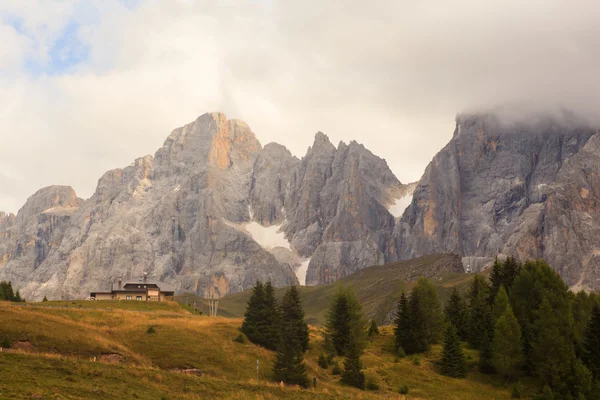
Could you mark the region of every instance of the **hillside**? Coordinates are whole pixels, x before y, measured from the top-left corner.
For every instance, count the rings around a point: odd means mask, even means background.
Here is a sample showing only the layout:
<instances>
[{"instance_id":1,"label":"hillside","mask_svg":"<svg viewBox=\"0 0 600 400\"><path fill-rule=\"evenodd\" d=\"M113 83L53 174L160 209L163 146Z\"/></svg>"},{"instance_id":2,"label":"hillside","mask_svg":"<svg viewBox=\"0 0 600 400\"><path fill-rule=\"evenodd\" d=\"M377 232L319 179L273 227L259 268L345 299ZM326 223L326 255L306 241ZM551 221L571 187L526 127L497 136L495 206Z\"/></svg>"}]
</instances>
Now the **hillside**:
<instances>
[{"instance_id":1,"label":"hillside","mask_svg":"<svg viewBox=\"0 0 600 400\"><path fill-rule=\"evenodd\" d=\"M432 280L436 284L442 301L447 297L452 287L463 285L470 280L470 276L463 273L461 261L458 256L449 254L441 254L422 257L415 259L366 268L352 274L342 279L337 283L319 286L306 286L298 287L304 305L307 322L314 325L323 325L326 311L339 283L350 287L354 289L362 305L366 316L375 319L381 323L387 323L391 321L391 313L394 309L395 303L403 291L408 292L418 277L423 276ZM251 289L243 292L229 295L219 300L219 315L226 317L242 317L244 313ZM208 300L187 294L177 297L177 301L188 304L196 304L203 312L208 313ZM279 297L283 296L285 289L276 289L276 293Z\"/></svg>"},{"instance_id":2,"label":"hillside","mask_svg":"<svg viewBox=\"0 0 600 400\"><path fill-rule=\"evenodd\" d=\"M83 307L91 302L69 302L69 308L51 302L47 304L36 303L23 306L0 302L0 342L12 344L12 349L0 352L0 398L21 399L41 398L94 399L134 398L143 399L266 399L403 398L396 393L400 384L410 387L409 399L451 399L460 400L508 399L511 392L476 372L477 352L467 350L471 371L468 380L457 380L438 375L433 364L439 356L439 346L423 355L418 366L409 358L396 360L390 350L392 334L389 328L369 344L363 359L367 375L380 383L379 391L361 392L340 385L331 372L320 369L316 363L321 350L322 339L318 328L311 329L311 348L306 358L309 376L318 378L318 389L304 390L279 386L269 381L273 353L253 345L233 342L242 320L190 315L175 305L159 305L156 309L143 311L118 309L118 304L107 304L113 308L99 307L100 302L94 303L95 308ZM259 381L256 380L255 360L259 360ZM155 333L146 333L150 326L154 327ZM185 374L182 369L193 370Z\"/></svg>"}]
</instances>

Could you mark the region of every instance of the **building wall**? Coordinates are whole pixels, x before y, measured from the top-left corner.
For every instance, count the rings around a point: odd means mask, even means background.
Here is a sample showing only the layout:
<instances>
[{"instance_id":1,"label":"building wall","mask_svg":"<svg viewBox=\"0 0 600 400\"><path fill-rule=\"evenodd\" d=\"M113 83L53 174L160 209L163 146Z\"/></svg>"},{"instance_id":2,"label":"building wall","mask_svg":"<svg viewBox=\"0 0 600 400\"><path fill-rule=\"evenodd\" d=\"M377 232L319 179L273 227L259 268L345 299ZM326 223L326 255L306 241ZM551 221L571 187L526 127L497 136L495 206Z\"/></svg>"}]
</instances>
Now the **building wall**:
<instances>
[{"instance_id":1,"label":"building wall","mask_svg":"<svg viewBox=\"0 0 600 400\"><path fill-rule=\"evenodd\" d=\"M96 300L112 300L113 298L113 297L112 293L96 293L95 296Z\"/></svg>"},{"instance_id":2,"label":"building wall","mask_svg":"<svg viewBox=\"0 0 600 400\"><path fill-rule=\"evenodd\" d=\"M127 296L131 296L131 300L135 301L137 296L141 296L142 297L142 301L147 301L147 295L145 291L135 292L131 291L133 292L117 292L116 295L116 299L119 300L127 300Z\"/></svg>"}]
</instances>

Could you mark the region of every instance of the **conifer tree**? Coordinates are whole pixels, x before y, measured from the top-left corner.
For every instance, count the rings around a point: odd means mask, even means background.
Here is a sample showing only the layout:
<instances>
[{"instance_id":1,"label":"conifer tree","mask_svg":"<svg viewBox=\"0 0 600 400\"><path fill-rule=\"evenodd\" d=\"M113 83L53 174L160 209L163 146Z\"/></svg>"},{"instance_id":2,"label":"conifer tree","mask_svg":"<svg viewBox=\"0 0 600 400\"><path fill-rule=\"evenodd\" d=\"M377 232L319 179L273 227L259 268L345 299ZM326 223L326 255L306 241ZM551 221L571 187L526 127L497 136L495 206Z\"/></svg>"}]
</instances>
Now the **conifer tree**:
<instances>
[{"instance_id":1,"label":"conifer tree","mask_svg":"<svg viewBox=\"0 0 600 400\"><path fill-rule=\"evenodd\" d=\"M241 330L251 342L261 346L263 346L266 342L262 329L262 323L261 319L265 316L265 294L264 285L258 280L252 290L252 293L248 301L246 310L244 316L244 320L241 327Z\"/></svg>"},{"instance_id":2,"label":"conifer tree","mask_svg":"<svg viewBox=\"0 0 600 400\"><path fill-rule=\"evenodd\" d=\"M365 325L362 315L361 305L352 289L340 286L337 291L332 302L326 318L326 340L329 340L336 354L341 356L346 355L349 345L350 337L353 337L358 347L362 349L364 345Z\"/></svg>"},{"instance_id":3,"label":"conifer tree","mask_svg":"<svg viewBox=\"0 0 600 400\"><path fill-rule=\"evenodd\" d=\"M270 280L265 285L265 317L263 320L262 326L265 338L267 342L264 347L271 350L276 350L281 339L281 331L282 327L281 322L281 311L277 303L274 288Z\"/></svg>"},{"instance_id":4,"label":"conifer tree","mask_svg":"<svg viewBox=\"0 0 600 400\"><path fill-rule=\"evenodd\" d=\"M371 337L377 335L379 335L379 330L376 321L373 319L372 319L369 326L368 332L368 336Z\"/></svg>"},{"instance_id":5,"label":"conifer tree","mask_svg":"<svg viewBox=\"0 0 600 400\"><path fill-rule=\"evenodd\" d=\"M344 369L342 373L341 382L347 385L355 387L363 390L365 386L365 377L362 364L360 357L362 353L362 346L351 331L348 341L346 351L346 357L344 361Z\"/></svg>"},{"instance_id":6,"label":"conifer tree","mask_svg":"<svg viewBox=\"0 0 600 400\"><path fill-rule=\"evenodd\" d=\"M411 299L414 297L420 297L420 302L422 315L426 328L426 340L428 344L439 343L442 339L444 327L443 320L444 320L441 305L437 291L434 285L427 279L423 277L420 277L415 286L411 291Z\"/></svg>"},{"instance_id":7,"label":"conifer tree","mask_svg":"<svg viewBox=\"0 0 600 400\"><path fill-rule=\"evenodd\" d=\"M16 292L14 301L17 302L23 302L23 298L22 300L20 293L20 290L17 290Z\"/></svg>"},{"instance_id":8,"label":"conifer tree","mask_svg":"<svg viewBox=\"0 0 600 400\"><path fill-rule=\"evenodd\" d=\"M408 327L406 340L402 347L406 354L411 354L425 352L430 348L430 339L429 328L426 315L422 301L422 297L411 293L408 306Z\"/></svg>"},{"instance_id":9,"label":"conifer tree","mask_svg":"<svg viewBox=\"0 0 600 400\"><path fill-rule=\"evenodd\" d=\"M576 358L573 343L569 338L564 336L561 331L561 320L556 314L547 298L544 298L539 310L539 317L534 326L535 335L532 342L531 351L531 355L532 365L537 376L557 394L565 396L571 391L568 385L570 375Z\"/></svg>"},{"instance_id":10,"label":"conifer tree","mask_svg":"<svg viewBox=\"0 0 600 400\"><path fill-rule=\"evenodd\" d=\"M488 307L482 317L481 322L480 320L482 336L480 343L479 369L482 373L491 374L496 372L493 361L494 353L493 343L494 337L494 321L490 309Z\"/></svg>"},{"instance_id":11,"label":"conifer tree","mask_svg":"<svg viewBox=\"0 0 600 400\"><path fill-rule=\"evenodd\" d=\"M406 348L411 335L410 334L409 315L408 304L408 300L405 293L403 291L400 298L398 302L395 323L395 351L397 352L401 349L406 353Z\"/></svg>"},{"instance_id":12,"label":"conifer tree","mask_svg":"<svg viewBox=\"0 0 600 400\"><path fill-rule=\"evenodd\" d=\"M448 302L445 307L444 310L445 317L447 322L454 325L457 329L457 334L461 340L467 340L467 332L468 312L467 307L457 288L455 287L452 292Z\"/></svg>"},{"instance_id":13,"label":"conifer tree","mask_svg":"<svg viewBox=\"0 0 600 400\"><path fill-rule=\"evenodd\" d=\"M485 335L489 335L489 327L481 322L487 319L487 317L491 310L488 302L489 288L484 278L480 275L475 275L470 287L468 294L469 306L468 339L469 342L473 348L480 349L482 344L486 337Z\"/></svg>"},{"instance_id":14,"label":"conifer tree","mask_svg":"<svg viewBox=\"0 0 600 400\"><path fill-rule=\"evenodd\" d=\"M296 286L291 286L286 292L282 300L281 313L281 337L278 348L276 360L273 367L273 374L275 381L282 381L287 384L298 385L305 387L309 387L309 382L303 358L303 352L308 349L308 328L304 319L304 313Z\"/></svg>"},{"instance_id":15,"label":"conifer tree","mask_svg":"<svg viewBox=\"0 0 600 400\"><path fill-rule=\"evenodd\" d=\"M497 321L505 312L509 308L510 308L508 296L503 284L501 285L498 291L494 300L492 311L492 316L494 321ZM512 315L512 308L511 313Z\"/></svg>"},{"instance_id":16,"label":"conifer tree","mask_svg":"<svg viewBox=\"0 0 600 400\"><path fill-rule=\"evenodd\" d=\"M459 339L456 328L453 324L448 324L445 335L442 356L440 364L442 374L452 377L458 378L461 377L465 377L467 372L467 366L465 358L461 348Z\"/></svg>"},{"instance_id":17,"label":"conifer tree","mask_svg":"<svg viewBox=\"0 0 600 400\"><path fill-rule=\"evenodd\" d=\"M265 285L257 281L252 294L249 300L245 314L245 318L242 325L241 330L251 342L268 349L272 350L276 350L279 344L281 333L281 318L280 311L275 298L274 289L270 281Z\"/></svg>"},{"instance_id":18,"label":"conifer tree","mask_svg":"<svg viewBox=\"0 0 600 400\"><path fill-rule=\"evenodd\" d=\"M588 323L584 338L582 359L596 380L600 380L600 307L596 303L592 310L591 316Z\"/></svg>"},{"instance_id":19,"label":"conifer tree","mask_svg":"<svg viewBox=\"0 0 600 400\"><path fill-rule=\"evenodd\" d=\"M509 305L502 315L498 319L495 324L495 330L493 344L493 361L496 371L507 380L515 379L519 364L522 360L521 333L520 327L517 320L514 315Z\"/></svg>"},{"instance_id":20,"label":"conifer tree","mask_svg":"<svg viewBox=\"0 0 600 400\"><path fill-rule=\"evenodd\" d=\"M288 337L293 336L294 342L298 344L299 348L302 353L307 351L309 347L309 331L308 326L304 318L304 312L297 287L293 284L286 292L282 300L281 310L283 327L288 330L287 335L283 340L289 340ZM284 330L284 336L286 333Z\"/></svg>"}]
</instances>

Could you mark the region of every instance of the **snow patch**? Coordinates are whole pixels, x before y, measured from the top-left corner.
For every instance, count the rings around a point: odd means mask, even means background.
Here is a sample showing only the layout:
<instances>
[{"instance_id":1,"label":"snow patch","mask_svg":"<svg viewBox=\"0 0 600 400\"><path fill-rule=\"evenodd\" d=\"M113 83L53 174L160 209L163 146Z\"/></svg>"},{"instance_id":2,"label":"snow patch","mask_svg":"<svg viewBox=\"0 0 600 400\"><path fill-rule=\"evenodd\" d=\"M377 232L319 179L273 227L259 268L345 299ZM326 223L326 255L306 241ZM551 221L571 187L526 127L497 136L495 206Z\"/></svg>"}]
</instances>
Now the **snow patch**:
<instances>
[{"instance_id":1,"label":"snow patch","mask_svg":"<svg viewBox=\"0 0 600 400\"><path fill-rule=\"evenodd\" d=\"M274 225L267 227L263 226L256 222L253 221L244 225L244 229L249 232L253 240L257 242L262 247L267 250L277 247L282 247L291 250L290 244L286 239L284 233L280 229L282 225Z\"/></svg>"},{"instance_id":2,"label":"snow patch","mask_svg":"<svg viewBox=\"0 0 600 400\"><path fill-rule=\"evenodd\" d=\"M300 265L296 271L296 275L301 286L305 286L306 284L306 279L308 267L310 262L310 258L303 261L302 261Z\"/></svg>"},{"instance_id":3,"label":"snow patch","mask_svg":"<svg viewBox=\"0 0 600 400\"><path fill-rule=\"evenodd\" d=\"M411 193L402 197L395 199L395 203L389 207L388 211L396 218L400 218L403 214L405 210L409 207L412 202L413 196Z\"/></svg>"},{"instance_id":4,"label":"snow patch","mask_svg":"<svg viewBox=\"0 0 600 400\"><path fill-rule=\"evenodd\" d=\"M174 188L173 192L176 192L180 191L180 187L181 189L180 185L176 185L178 186Z\"/></svg>"}]
</instances>

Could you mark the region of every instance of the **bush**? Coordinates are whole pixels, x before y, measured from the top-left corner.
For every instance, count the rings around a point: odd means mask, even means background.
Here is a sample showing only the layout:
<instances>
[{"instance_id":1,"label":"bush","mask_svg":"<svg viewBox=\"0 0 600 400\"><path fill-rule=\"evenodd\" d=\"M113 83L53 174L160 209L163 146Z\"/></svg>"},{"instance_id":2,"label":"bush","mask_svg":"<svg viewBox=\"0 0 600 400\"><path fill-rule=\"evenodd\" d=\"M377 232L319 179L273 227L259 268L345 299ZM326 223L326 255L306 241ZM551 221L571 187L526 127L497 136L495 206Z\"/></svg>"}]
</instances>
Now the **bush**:
<instances>
[{"instance_id":1,"label":"bush","mask_svg":"<svg viewBox=\"0 0 600 400\"><path fill-rule=\"evenodd\" d=\"M12 342L10 339L6 338L0 338L0 347L3 348L9 348L12 346Z\"/></svg>"},{"instance_id":2,"label":"bush","mask_svg":"<svg viewBox=\"0 0 600 400\"><path fill-rule=\"evenodd\" d=\"M380 389L380 387L379 383L375 377L369 376L366 380L366 389L372 391L376 391Z\"/></svg>"},{"instance_id":3,"label":"bush","mask_svg":"<svg viewBox=\"0 0 600 400\"><path fill-rule=\"evenodd\" d=\"M146 333L151 334L157 333L156 332L155 328L151 325L152 326L149 326L146 332Z\"/></svg>"},{"instance_id":4,"label":"bush","mask_svg":"<svg viewBox=\"0 0 600 400\"><path fill-rule=\"evenodd\" d=\"M416 355L412 357L412 361L413 365L418 366L422 365L421 364L421 361L419 356Z\"/></svg>"},{"instance_id":5,"label":"bush","mask_svg":"<svg viewBox=\"0 0 600 400\"><path fill-rule=\"evenodd\" d=\"M398 358L402 358L406 357L406 354L404 350L400 347L399 347L396 353L396 354Z\"/></svg>"},{"instance_id":6,"label":"bush","mask_svg":"<svg viewBox=\"0 0 600 400\"><path fill-rule=\"evenodd\" d=\"M512 393L511 397L516 399L520 399L521 397L522 388L520 383L518 381L513 387Z\"/></svg>"},{"instance_id":7,"label":"bush","mask_svg":"<svg viewBox=\"0 0 600 400\"><path fill-rule=\"evenodd\" d=\"M326 357L325 357L323 353L321 353L318 359L318 364L320 368L324 369L328 369L328 361Z\"/></svg>"},{"instance_id":8,"label":"bush","mask_svg":"<svg viewBox=\"0 0 600 400\"><path fill-rule=\"evenodd\" d=\"M399 392L400 394L407 395L409 393L409 389L407 385L402 385L401 387L400 385Z\"/></svg>"},{"instance_id":9,"label":"bush","mask_svg":"<svg viewBox=\"0 0 600 400\"><path fill-rule=\"evenodd\" d=\"M46 296L45 295L42 301L43 302L47 302L48 300Z\"/></svg>"},{"instance_id":10,"label":"bush","mask_svg":"<svg viewBox=\"0 0 600 400\"><path fill-rule=\"evenodd\" d=\"M246 343L246 339L244 335L240 333L240 334L233 339L233 341L239 343L244 344Z\"/></svg>"},{"instance_id":11,"label":"bush","mask_svg":"<svg viewBox=\"0 0 600 400\"><path fill-rule=\"evenodd\" d=\"M341 375L342 374L342 370L337 362L333 365L332 371L332 375L337 376Z\"/></svg>"}]
</instances>

